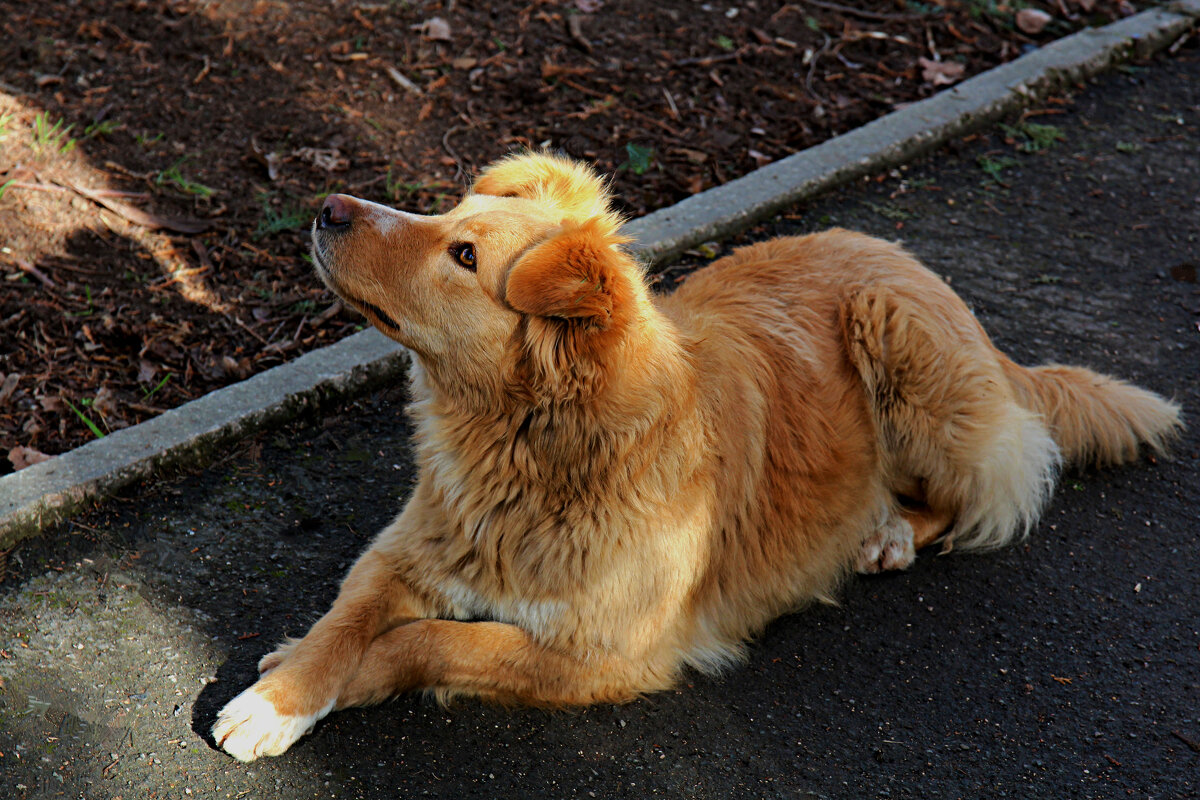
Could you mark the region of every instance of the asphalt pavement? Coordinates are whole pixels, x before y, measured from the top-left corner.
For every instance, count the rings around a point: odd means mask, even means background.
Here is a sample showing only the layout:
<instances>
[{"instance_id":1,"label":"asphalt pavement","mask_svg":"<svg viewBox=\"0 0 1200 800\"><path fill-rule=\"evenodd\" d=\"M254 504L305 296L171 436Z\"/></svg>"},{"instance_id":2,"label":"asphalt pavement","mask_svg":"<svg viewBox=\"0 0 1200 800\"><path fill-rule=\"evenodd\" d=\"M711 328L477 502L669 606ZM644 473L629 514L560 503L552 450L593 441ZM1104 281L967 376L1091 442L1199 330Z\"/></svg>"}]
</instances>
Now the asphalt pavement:
<instances>
[{"instance_id":1,"label":"asphalt pavement","mask_svg":"<svg viewBox=\"0 0 1200 800\"><path fill-rule=\"evenodd\" d=\"M207 736L217 709L254 679L254 664L284 634L299 634L327 607L348 564L400 507L415 480L402 385L348 404L340 412L248 438L216 465L139 485L90 513L25 542L8 554L0 600L0 797L163 798L639 797L1016 798L1195 797L1200 789L1200 438L1194 423L1169 459L1064 475L1053 504L1026 544L986 555L922 555L908 572L850 581L837 606L816 608L776 621L752 647L746 664L715 679L690 674L679 688L626 705L561 712L497 708L465 700L446 710L422 695L332 715L282 757L243 766L215 749ZM1022 363L1071 362L1125 377L1179 400L1193 420L1200 400L1200 51L1194 37L1170 57L1122 69L986 134L971 136L915 164L826 195L755 229L745 240L839 225L901 240L965 297L999 345ZM664 288L687 271L686 262L662 273Z\"/></svg>"}]
</instances>

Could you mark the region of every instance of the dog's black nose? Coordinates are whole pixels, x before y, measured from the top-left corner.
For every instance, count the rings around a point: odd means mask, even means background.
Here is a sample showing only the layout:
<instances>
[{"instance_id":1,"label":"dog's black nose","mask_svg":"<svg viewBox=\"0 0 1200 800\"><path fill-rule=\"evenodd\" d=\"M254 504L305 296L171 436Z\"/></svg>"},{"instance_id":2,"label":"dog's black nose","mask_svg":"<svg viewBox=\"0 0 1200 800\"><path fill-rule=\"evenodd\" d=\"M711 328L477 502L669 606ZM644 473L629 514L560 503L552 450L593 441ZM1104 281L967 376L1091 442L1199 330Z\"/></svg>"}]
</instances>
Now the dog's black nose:
<instances>
[{"instance_id":1,"label":"dog's black nose","mask_svg":"<svg viewBox=\"0 0 1200 800\"><path fill-rule=\"evenodd\" d=\"M352 212L350 204L344 196L333 194L325 198L317 220L317 228L324 230L336 230L348 228L351 222Z\"/></svg>"}]
</instances>

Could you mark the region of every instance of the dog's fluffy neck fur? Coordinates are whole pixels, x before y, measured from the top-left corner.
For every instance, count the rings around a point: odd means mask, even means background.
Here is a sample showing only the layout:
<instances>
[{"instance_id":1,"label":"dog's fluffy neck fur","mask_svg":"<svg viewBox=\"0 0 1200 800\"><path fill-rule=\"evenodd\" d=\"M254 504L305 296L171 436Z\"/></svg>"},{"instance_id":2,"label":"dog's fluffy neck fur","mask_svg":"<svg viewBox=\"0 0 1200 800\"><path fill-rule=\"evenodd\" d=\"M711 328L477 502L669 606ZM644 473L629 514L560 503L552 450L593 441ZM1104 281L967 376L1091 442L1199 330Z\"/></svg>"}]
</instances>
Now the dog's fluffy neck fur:
<instances>
[{"instance_id":1,"label":"dog's fluffy neck fur","mask_svg":"<svg viewBox=\"0 0 1200 800\"><path fill-rule=\"evenodd\" d=\"M507 504L543 509L543 519L522 521L525 531L554 526L571 539L570 547L587 550L617 544L623 533L637 528L632 519L660 513L705 466L696 453L669 446L672 441L695 435L702 421L697 399L697 378L683 335L646 299L633 310L638 323L598 334L621 337L595 349L569 338L581 333L556 320L525 320L518 328L510 349L511 358L491 395L447 391L433 365L419 357L412 373L412 413L423 479L435 486L445 512L467 537L481 542L511 527ZM628 520L573 518L567 511L588 508L587 496L613 496L614 491L625 500ZM687 459L687 463L664 462L664 454ZM474 460L468 464L457 455L470 453Z\"/></svg>"}]
</instances>

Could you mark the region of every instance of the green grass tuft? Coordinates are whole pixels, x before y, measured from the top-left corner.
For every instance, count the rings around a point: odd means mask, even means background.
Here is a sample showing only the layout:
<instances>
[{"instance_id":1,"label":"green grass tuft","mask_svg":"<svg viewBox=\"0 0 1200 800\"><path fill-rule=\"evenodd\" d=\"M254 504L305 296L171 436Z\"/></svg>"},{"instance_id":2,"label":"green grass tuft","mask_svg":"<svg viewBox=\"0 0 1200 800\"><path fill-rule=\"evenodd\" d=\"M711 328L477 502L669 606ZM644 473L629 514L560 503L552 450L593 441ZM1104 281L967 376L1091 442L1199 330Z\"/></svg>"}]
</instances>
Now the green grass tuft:
<instances>
[{"instance_id":1,"label":"green grass tuft","mask_svg":"<svg viewBox=\"0 0 1200 800\"><path fill-rule=\"evenodd\" d=\"M65 154L73 150L76 144L76 140L68 135L75 125L63 126L63 118L51 124L48 115L44 112L40 112L35 118L32 130L32 146L35 152L39 154L46 152Z\"/></svg>"},{"instance_id":2,"label":"green grass tuft","mask_svg":"<svg viewBox=\"0 0 1200 800\"><path fill-rule=\"evenodd\" d=\"M212 188L186 178L180 171L180 166L192 156L184 156L169 167L159 173L155 181L156 185L170 184L187 194L207 198L212 196L216 191Z\"/></svg>"}]
</instances>

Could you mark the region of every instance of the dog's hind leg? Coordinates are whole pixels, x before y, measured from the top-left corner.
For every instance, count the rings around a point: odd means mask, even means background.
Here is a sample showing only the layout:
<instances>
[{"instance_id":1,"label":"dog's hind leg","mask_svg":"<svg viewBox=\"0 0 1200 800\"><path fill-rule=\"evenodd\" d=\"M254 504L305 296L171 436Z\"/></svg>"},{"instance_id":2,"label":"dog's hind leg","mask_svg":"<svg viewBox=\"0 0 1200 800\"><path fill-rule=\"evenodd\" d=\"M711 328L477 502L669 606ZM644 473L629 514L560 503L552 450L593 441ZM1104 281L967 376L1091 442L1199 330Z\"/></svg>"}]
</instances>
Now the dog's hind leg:
<instances>
[{"instance_id":1,"label":"dog's hind leg","mask_svg":"<svg viewBox=\"0 0 1200 800\"><path fill-rule=\"evenodd\" d=\"M954 514L927 507L919 508L905 508L902 513L905 519L910 525L913 531L914 549L919 550L934 543L944 535L954 521Z\"/></svg>"},{"instance_id":2,"label":"dog's hind leg","mask_svg":"<svg viewBox=\"0 0 1200 800\"><path fill-rule=\"evenodd\" d=\"M945 536L946 545L981 548L997 547L1025 534L1035 522L1051 492L1060 460L1058 449L1040 417L1019 404L991 342L962 302L928 275L927 285L871 286L848 297L842 310L847 352L861 376L874 419L883 481L898 496L909 493L909 487L919 486L918 499L939 512L931 516L911 512L906 519L910 527L922 529L912 537L916 548L939 537L942 519L952 517L955 525ZM892 526L906 536L903 525Z\"/></svg>"},{"instance_id":3,"label":"dog's hind leg","mask_svg":"<svg viewBox=\"0 0 1200 800\"><path fill-rule=\"evenodd\" d=\"M859 573L876 573L907 568L914 560L917 551L933 543L945 533L954 519L954 514L939 511L926 507L905 507L889 512L881 523L863 543L859 551L856 568Z\"/></svg>"},{"instance_id":4,"label":"dog's hind leg","mask_svg":"<svg viewBox=\"0 0 1200 800\"><path fill-rule=\"evenodd\" d=\"M908 520L900 513L889 512L878 527L864 540L859 551L855 569L861 573L876 573L907 568L915 560L915 543L914 529Z\"/></svg>"}]
</instances>

